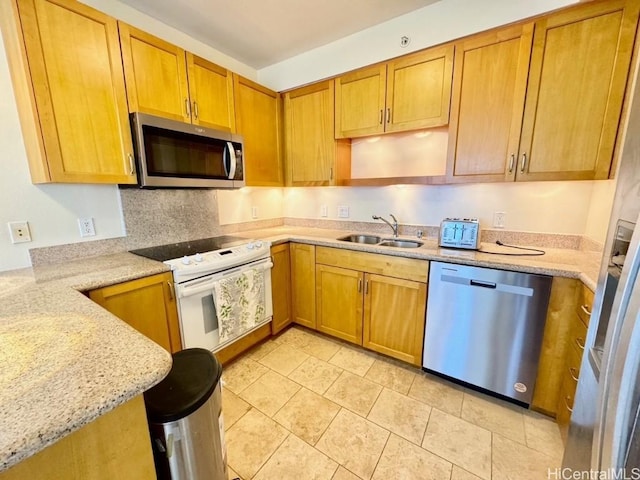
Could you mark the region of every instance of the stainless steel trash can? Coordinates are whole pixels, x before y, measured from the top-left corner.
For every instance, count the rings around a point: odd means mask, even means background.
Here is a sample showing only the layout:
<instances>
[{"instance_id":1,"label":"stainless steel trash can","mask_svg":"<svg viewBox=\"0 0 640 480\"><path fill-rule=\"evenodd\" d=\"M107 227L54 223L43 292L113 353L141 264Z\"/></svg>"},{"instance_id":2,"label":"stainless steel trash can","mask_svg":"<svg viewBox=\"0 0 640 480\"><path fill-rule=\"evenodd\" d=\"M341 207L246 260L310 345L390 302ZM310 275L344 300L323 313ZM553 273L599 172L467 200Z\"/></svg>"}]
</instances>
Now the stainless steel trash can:
<instances>
[{"instance_id":1,"label":"stainless steel trash can","mask_svg":"<svg viewBox=\"0 0 640 480\"><path fill-rule=\"evenodd\" d=\"M178 352L173 355L173 366L167 377L144 394L158 479L185 480L227 480L226 453L224 442L224 425L221 409L221 394L220 379L222 372L222 367L212 353L205 349L193 348Z\"/></svg>"}]
</instances>

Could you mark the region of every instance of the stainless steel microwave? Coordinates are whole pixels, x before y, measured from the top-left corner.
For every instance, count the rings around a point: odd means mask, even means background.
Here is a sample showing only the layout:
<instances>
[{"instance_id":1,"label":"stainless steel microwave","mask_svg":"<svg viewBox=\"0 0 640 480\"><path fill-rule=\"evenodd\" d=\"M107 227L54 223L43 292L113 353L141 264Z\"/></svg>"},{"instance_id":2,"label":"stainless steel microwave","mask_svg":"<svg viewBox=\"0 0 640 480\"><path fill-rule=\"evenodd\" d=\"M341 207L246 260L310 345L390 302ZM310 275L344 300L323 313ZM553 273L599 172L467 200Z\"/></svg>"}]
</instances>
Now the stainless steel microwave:
<instances>
[{"instance_id":1,"label":"stainless steel microwave","mask_svg":"<svg viewBox=\"0 0 640 480\"><path fill-rule=\"evenodd\" d=\"M132 113L131 120L138 178L138 183L141 188L235 188L244 186L243 139L238 135L141 113Z\"/></svg>"}]
</instances>

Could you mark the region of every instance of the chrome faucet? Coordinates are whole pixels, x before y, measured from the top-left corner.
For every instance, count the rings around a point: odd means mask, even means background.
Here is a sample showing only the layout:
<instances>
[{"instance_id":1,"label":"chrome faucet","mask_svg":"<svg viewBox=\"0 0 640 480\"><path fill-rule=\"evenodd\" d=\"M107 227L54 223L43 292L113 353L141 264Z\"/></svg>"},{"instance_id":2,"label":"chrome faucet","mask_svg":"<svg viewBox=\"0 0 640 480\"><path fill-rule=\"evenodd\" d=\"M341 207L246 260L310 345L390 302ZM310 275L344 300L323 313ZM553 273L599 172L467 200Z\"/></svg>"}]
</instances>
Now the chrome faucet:
<instances>
[{"instance_id":1,"label":"chrome faucet","mask_svg":"<svg viewBox=\"0 0 640 480\"><path fill-rule=\"evenodd\" d=\"M396 218L393 214L390 214L390 215L394 222L393 224L384 218L380 217L381 216L372 215L373 220L381 220L391 227L393 232L393 235L396 239L398 236L398 222Z\"/></svg>"}]
</instances>

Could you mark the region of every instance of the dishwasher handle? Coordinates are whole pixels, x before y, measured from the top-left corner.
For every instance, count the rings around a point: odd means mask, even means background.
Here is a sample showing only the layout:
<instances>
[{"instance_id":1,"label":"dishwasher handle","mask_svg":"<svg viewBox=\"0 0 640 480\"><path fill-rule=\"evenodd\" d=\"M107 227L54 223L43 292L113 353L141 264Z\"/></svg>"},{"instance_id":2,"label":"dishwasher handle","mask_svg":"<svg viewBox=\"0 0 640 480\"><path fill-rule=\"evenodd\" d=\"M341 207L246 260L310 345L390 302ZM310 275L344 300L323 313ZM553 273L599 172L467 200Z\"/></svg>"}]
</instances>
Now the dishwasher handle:
<instances>
[{"instance_id":1,"label":"dishwasher handle","mask_svg":"<svg viewBox=\"0 0 640 480\"><path fill-rule=\"evenodd\" d=\"M496 289L497 285L496 283L483 281L479 280L470 279L469 285L474 286L492 289Z\"/></svg>"}]
</instances>

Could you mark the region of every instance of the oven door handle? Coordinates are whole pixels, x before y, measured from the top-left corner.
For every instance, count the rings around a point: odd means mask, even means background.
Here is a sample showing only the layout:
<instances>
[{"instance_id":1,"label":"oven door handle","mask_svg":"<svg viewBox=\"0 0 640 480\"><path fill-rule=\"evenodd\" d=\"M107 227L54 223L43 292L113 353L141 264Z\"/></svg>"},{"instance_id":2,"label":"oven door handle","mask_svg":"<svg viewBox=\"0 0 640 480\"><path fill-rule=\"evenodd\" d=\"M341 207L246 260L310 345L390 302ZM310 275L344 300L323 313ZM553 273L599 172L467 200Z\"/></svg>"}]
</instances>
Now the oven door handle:
<instances>
[{"instance_id":1,"label":"oven door handle","mask_svg":"<svg viewBox=\"0 0 640 480\"><path fill-rule=\"evenodd\" d=\"M176 285L176 293L178 298L183 298L191 296L207 291L213 291L214 280L210 280L208 281L191 286L186 286Z\"/></svg>"}]
</instances>

